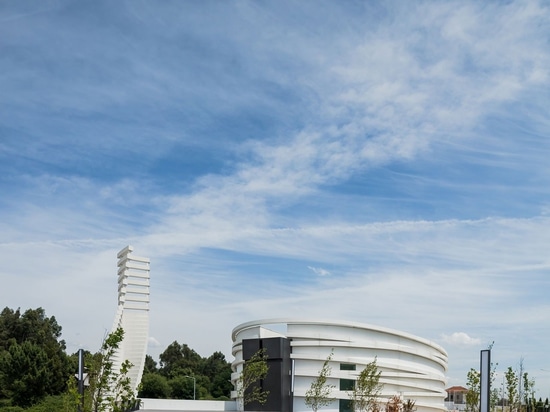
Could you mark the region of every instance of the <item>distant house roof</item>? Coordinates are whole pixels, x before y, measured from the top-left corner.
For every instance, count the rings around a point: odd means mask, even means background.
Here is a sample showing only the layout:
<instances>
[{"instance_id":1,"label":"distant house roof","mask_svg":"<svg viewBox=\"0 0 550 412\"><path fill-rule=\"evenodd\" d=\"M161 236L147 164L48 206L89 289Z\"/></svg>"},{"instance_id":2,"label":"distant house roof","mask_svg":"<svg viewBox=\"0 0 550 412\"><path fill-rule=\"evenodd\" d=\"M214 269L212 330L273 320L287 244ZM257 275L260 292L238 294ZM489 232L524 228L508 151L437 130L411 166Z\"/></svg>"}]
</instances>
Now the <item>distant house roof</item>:
<instances>
[{"instance_id":1,"label":"distant house roof","mask_svg":"<svg viewBox=\"0 0 550 412\"><path fill-rule=\"evenodd\" d=\"M453 386L446 389L445 388L446 392L468 392L468 389L464 387L460 386Z\"/></svg>"}]
</instances>

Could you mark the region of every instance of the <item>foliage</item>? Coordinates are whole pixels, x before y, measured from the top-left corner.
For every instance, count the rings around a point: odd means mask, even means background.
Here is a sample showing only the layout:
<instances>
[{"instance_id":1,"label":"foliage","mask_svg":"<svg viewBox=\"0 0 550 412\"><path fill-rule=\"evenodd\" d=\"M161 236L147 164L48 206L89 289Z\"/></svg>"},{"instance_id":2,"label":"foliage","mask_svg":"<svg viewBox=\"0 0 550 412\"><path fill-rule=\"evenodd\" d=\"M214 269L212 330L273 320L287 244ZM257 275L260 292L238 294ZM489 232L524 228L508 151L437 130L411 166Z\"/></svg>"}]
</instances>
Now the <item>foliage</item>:
<instances>
[{"instance_id":1,"label":"foliage","mask_svg":"<svg viewBox=\"0 0 550 412\"><path fill-rule=\"evenodd\" d=\"M169 398L171 395L171 389L168 383L167 378L157 373L147 373L143 375L138 395L138 397L143 398L149 398L158 399Z\"/></svg>"},{"instance_id":2,"label":"foliage","mask_svg":"<svg viewBox=\"0 0 550 412\"><path fill-rule=\"evenodd\" d=\"M65 342L60 339L61 333L61 328L54 317L47 317L43 308L26 310L22 315L19 309L15 310L5 307L0 314L0 399L9 399L12 405L27 407L32 405L49 395L56 395L63 392L65 388L66 377L69 372L69 365L65 350Z\"/></svg>"},{"instance_id":3,"label":"foliage","mask_svg":"<svg viewBox=\"0 0 550 412\"><path fill-rule=\"evenodd\" d=\"M174 341L166 349L160 356L160 368L157 368L155 361L147 354L146 359L139 397L193 399L193 381L190 377L194 377L196 385L195 391L196 399L206 399L229 400L230 393L233 387L230 381L231 375L231 364L227 362L223 353L215 352L207 358L203 358L188 346Z\"/></svg>"},{"instance_id":4,"label":"foliage","mask_svg":"<svg viewBox=\"0 0 550 412\"><path fill-rule=\"evenodd\" d=\"M385 412L414 412L417 410L416 405L416 401L410 400L403 401L400 396L395 395L386 401Z\"/></svg>"},{"instance_id":5,"label":"foliage","mask_svg":"<svg viewBox=\"0 0 550 412\"><path fill-rule=\"evenodd\" d=\"M57 324L55 317L47 317L43 308L25 310L23 314L20 309L14 310L5 307L0 313L0 411L30 411L35 412L34 407L47 410L74 412L80 400L74 376L78 368L78 354L67 355L64 341L60 339L61 335L61 326ZM160 355L160 367L150 355L146 356L144 372L139 395L145 397L177 397L188 399L193 399L193 381L186 377L179 393L172 394L169 383L183 382L182 376L194 376L196 380L196 399L211 399L228 400L233 386L231 382L231 365L221 352L214 352L211 356L204 358L186 345L175 341ZM112 356L114 352L105 347L101 351L94 354L85 350L85 362L91 385L85 392L85 411L101 411L102 403L117 402L121 403L130 402L129 397L122 393L128 377L119 374L116 382L112 378L106 378L107 372L112 369ZM116 394L111 394L106 389L107 383L116 385L120 391ZM117 337L108 337L102 345L112 346ZM122 370L130 368L130 364L124 364ZM54 407L53 402L59 403ZM98 408L93 407L94 402Z\"/></svg>"},{"instance_id":6,"label":"foliage","mask_svg":"<svg viewBox=\"0 0 550 412\"><path fill-rule=\"evenodd\" d=\"M491 362L490 367L490 388L492 388L490 391L490 397L489 402L491 411L495 412L500 397L499 390L495 386L496 373L496 369L499 364ZM487 349L491 351L494 346L494 341L489 344Z\"/></svg>"},{"instance_id":7,"label":"foliage","mask_svg":"<svg viewBox=\"0 0 550 412\"><path fill-rule=\"evenodd\" d=\"M199 369L202 358L199 354L185 344L180 345L176 340L173 343L169 345L163 353L159 355L160 363L160 373L170 379L180 375L192 375L193 371Z\"/></svg>"},{"instance_id":8,"label":"foliage","mask_svg":"<svg viewBox=\"0 0 550 412\"><path fill-rule=\"evenodd\" d=\"M515 409L518 402L518 382L519 380L515 371L509 366L505 373L506 387L508 398L508 403L511 410Z\"/></svg>"},{"instance_id":9,"label":"foliage","mask_svg":"<svg viewBox=\"0 0 550 412\"><path fill-rule=\"evenodd\" d=\"M536 402L535 395L535 382L523 368L523 359L520 359L519 366L519 373L510 367L505 371L504 375L503 390L505 384L506 394L502 393L503 401L507 401L509 410L521 412L544 410L544 405L541 399ZM467 376L467 383L468 391L466 395L466 412L479 412L480 390L480 375L478 371L470 369ZM499 389L494 386L496 371L495 364L491 363L490 378L491 393L490 394L490 402L491 410L496 410L500 395ZM494 342L487 349L492 349Z\"/></svg>"},{"instance_id":10,"label":"foliage","mask_svg":"<svg viewBox=\"0 0 550 412\"><path fill-rule=\"evenodd\" d=\"M388 412L402 412L403 406L403 402L399 396L395 395L394 395L386 402L385 411Z\"/></svg>"},{"instance_id":11,"label":"foliage","mask_svg":"<svg viewBox=\"0 0 550 412\"><path fill-rule=\"evenodd\" d=\"M244 410L244 405L253 402L257 402L260 404L264 404L267 400L269 392L262 389L257 383L266 377L268 372L267 355L265 348L257 351L250 359L245 361L242 371L237 382L237 393L240 405Z\"/></svg>"},{"instance_id":12,"label":"foliage","mask_svg":"<svg viewBox=\"0 0 550 412\"><path fill-rule=\"evenodd\" d=\"M200 374L208 378L208 386L207 388L210 396L214 399L229 399L229 396L232 389L231 376L231 366L229 362L227 362L223 353L217 351L207 358L202 360L200 370ZM201 381L199 377L197 377L197 382Z\"/></svg>"},{"instance_id":13,"label":"foliage","mask_svg":"<svg viewBox=\"0 0 550 412\"><path fill-rule=\"evenodd\" d=\"M385 412L415 412L417 408L416 407L416 401L410 400L403 401L400 396L395 395L386 401Z\"/></svg>"},{"instance_id":14,"label":"foliage","mask_svg":"<svg viewBox=\"0 0 550 412\"><path fill-rule=\"evenodd\" d=\"M49 380L47 365L48 361L46 353L42 348L35 344L25 340L22 344L14 343L3 353L0 359L0 368L2 371L2 385L4 393L11 395L12 402L16 405L26 407L34 404L45 397L47 393L46 386Z\"/></svg>"},{"instance_id":15,"label":"foliage","mask_svg":"<svg viewBox=\"0 0 550 412\"><path fill-rule=\"evenodd\" d=\"M178 375L168 381L172 398L177 399L193 399L193 387L194 383L192 379L187 377L188 375Z\"/></svg>"},{"instance_id":16,"label":"foliage","mask_svg":"<svg viewBox=\"0 0 550 412\"><path fill-rule=\"evenodd\" d=\"M480 374L476 369L471 368L467 375L467 381L466 385L468 390L466 394L466 412L479 412L480 394Z\"/></svg>"},{"instance_id":17,"label":"foliage","mask_svg":"<svg viewBox=\"0 0 550 412\"><path fill-rule=\"evenodd\" d=\"M315 412L322 407L330 404L335 398L331 396L332 391L336 386L327 383L327 379L331 372L331 368L329 365L333 355L332 351L325 361L316 379L312 381L311 386L305 393L305 404Z\"/></svg>"},{"instance_id":18,"label":"foliage","mask_svg":"<svg viewBox=\"0 0 550 412\"><path fill-rule=\"evenodd\" d=\"M6 406L4 407L0 407L0 412L24 412L25 410L25 409L19 406Z\"/></svg>"},{"instance_id":19,"label":"foliage","mask_svg":"<svg viewBox=\"0 0 550 412\"><path fill-rule=\"evenodd\" d=\"M414 412L417 410L416 405L416 401L410 400L412 399L407 399L402 405L402 412Z\"/></svg>"},{"instance_id":20,"label":"foliage","mask_svg":"<svg viewBox=\"0 0 550 412\"><path fill-rule=\"evenodd\" d=\"M98 412L106 411L119 412L123 412L135 403L135 398L128 375L129 370L133 365L127 360L123 361L118 371L116 370L114 362L114 357L124 337L124 330L120 327L108 335L102 344L101 353L93 358L89 368L88 367L89 385L88 393L90 397L87 403L85 400L85 408L84 412L87 412L86 406L90 405L91 411Z\"/></svg>"},{"instance_id":21,"label":"foliage","mask_svg":"<svg viewBox=\"0 0 550 412\"><path fill-rule=\"evenodd\" d=\"M379 409L378 402L378 398L384 385L380 383L381 372L377 370L376 357L372 362L368 363L359 375L356 381L354 389L350 394L350 399L351 399L354 411L363 412L371 412Z\"/></svg>"},{"instance_id":22,"label":"foliage","mask_svg":"<svg viewBox=\"0 0 550 412\"><path fill-rule=\"evenodd\" d=\"M524 372L522 381L523 387L523 392L524 404L528 407L534 407L536 403L535 400L535 383L534 379L530 379L527 372Z\"/></svg>"},{"instance_id":23,"label":"foliage","mask_svg":"<svg viewBox=\"0 0 550 412\"><path fill-rule=\"evenodd\" d=\"M63 395L57 395L53 396L48 396L43 399L38 403L26 409L22 407L18 406L7 406L3 407L0 403L0 412L50 412L54 411L59 412L74 412L74 408L70 409L71 410L64 409Z\"/></svg>"},{"instance_id":24,"label":"foliage","mask_svg":"<svg viewBox=\"0 0 550 412\"><path fill-rule=\"evenodd\" d=\"M157 364L154 360L150 355L145 355L144 369L143 373L146 374L152 374L158 372Z\"/></svg>"},{"instance_id":25,"label":"foliage","mask_svg":"<svg viewBox=\"0 0 550 412\"><path fill-rule=\"evenodd\" d=\"M115 368L115 355L124 337L124 330L119 327L105 338L100 353L85 356L85 362L88 375L89 385L84 392L83 404L81 406L81 398L77 395L74 382L69 384L64 399L65 410L72 411L80 406L83 412L125 412L136 404L135 394L132 389L128 372L133 365L127 360L123 361L119 368Z\"/></svg>"}]
</instances>

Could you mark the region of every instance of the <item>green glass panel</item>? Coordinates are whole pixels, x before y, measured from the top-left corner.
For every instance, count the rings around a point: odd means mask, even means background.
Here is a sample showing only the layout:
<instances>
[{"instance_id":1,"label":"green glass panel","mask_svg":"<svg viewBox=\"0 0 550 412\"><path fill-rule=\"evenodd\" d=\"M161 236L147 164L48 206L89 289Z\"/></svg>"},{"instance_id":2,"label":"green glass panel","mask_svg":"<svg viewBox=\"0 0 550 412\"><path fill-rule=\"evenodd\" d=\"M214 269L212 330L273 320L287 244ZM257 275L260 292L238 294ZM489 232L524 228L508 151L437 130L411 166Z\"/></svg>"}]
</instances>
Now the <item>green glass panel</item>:
<instances>
[{"instance_id":1,"label":"green glass panel","mask_svg":"<svg viewBox=\"0 0 550 412\"><path fill-rule=\"evenodd\" d=\"M349 391L354 389L355 381L350 379L340 379L340 390L345 391Z\"/></svg>"},{"instance_id":2,"label":"green glass panel","mask_svg":"<svg viewBox=\"0 0 550 412\"><path fill-rule=\"evenodd\" d=\"M339 402L339 412L353 412L352 408L352 404L351 400L347 399L340 399Z\"/></svg>"}]
</instances>

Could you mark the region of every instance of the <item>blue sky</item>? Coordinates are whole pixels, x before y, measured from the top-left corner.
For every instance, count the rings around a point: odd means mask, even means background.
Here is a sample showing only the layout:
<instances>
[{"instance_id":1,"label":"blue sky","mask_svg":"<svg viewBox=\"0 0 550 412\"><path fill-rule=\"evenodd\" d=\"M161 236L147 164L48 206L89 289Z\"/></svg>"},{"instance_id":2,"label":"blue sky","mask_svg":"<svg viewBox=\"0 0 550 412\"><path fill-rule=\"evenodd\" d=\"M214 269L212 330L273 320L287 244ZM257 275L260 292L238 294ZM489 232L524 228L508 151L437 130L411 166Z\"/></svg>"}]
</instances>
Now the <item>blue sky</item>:
<instances>
[{"instance_id":1,"label":"blue sky","mask_svg":"<svg viewBox=\"0 0 550 412\"><path fill-rule=\"evenodd\" d=\"M473 2L325 1L85 1L1 1L0 7L0 305L23 309L42 306L60 322L69 351L97 348L113 320L116 306L116 252L131 243L137 255L151 258L151 336L149 352L155 359L173 340L188 344L204 356L221 349L230 361L231 329L253 319L294 316L363 322L409 332L442 345L449 353L448 385L465 384L467 370L479 366L479 352L494 341L493 356L499 372L523 362L542 397L550 396L550 359L546 350L550 335L550 198L550 80L550 6L544 1Z\"/></svg>"}]
</instances>

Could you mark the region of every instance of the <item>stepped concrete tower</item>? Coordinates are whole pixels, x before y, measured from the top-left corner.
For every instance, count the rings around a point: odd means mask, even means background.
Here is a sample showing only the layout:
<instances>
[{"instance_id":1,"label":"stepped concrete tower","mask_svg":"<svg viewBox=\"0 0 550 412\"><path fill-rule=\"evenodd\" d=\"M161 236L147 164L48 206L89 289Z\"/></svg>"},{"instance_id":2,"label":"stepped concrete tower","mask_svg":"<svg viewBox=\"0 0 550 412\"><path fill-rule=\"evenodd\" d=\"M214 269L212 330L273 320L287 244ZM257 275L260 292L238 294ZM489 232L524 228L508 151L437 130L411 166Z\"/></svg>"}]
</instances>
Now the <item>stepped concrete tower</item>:
<instances>
[{"instance_id":1,"label":"stepped concrete tower","mask_svg":"<svg viewBox=\"0 0 550 412\"><path fill-rule=\"evenodd\" d=\"M133 256L133 246L127 246L118 253L118 307L112 330L115 331L118 327L122 327L124 331L124 338L117 352L113 358L114 371L119 373L121 364L126 360L130 361L133 365L128 374L132 388L137 396L137 388L142 378L148 341L149 327L149 287L150 259L142 257Z\"/></svg>"}]
</instances>

